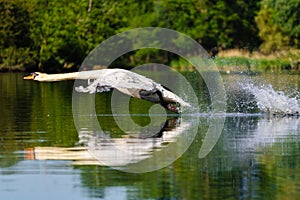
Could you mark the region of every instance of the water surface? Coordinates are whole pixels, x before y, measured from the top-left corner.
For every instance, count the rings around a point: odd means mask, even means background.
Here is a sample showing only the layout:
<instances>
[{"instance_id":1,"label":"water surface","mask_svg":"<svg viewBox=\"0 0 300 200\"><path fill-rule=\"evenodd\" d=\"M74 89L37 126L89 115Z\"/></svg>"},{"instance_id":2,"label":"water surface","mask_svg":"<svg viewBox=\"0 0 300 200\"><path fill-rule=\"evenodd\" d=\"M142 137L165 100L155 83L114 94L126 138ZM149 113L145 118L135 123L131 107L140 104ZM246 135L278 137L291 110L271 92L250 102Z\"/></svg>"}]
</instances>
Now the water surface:
<instances>
[{"instance_id":1,"label":"water surface","mask_svg":"<svg viewBox=\"0 0 300 200\"><path fill-rule=\"evenodd\" d=\"M136 130L130 136L118 128L110 109L111 92L96 95L96 102L97 117L103 129L103 133L96 133L84 130L78 133L74 125L72 109L72 98L73 82L42 83L22 80L24 74L12 73L1 73L0 78L0 103L2 110L0 117L0 191L1 199L142 199L300 199L300 125L299 118L295 116L278 116L268 115L252 110L242 114L236 111L240 109L230 108L230 113L222 116L225 120L224 128L212 149L205 158L199 158L199 151L205 141L206 133L212 118L205 112L208 102L202 97L203 108L200 114L189 115L180 117L171 115L167 115L167 120L157 124L156 131L151 130L140 132ZM99 134L108 138L114 142L130 144L127 148L139 148L137 152L144 152L131 159L125 159L127 155L122 157L113 169L104 165L110 157L107 152L103 163L89 155L84 149ZM294 75L273 74L254 78L270 83L275 90L283 90L287 94L295 95L299 90L299 77ZM157 161L166 160L173 156L180 158L160 170L146 173L127 173L116 169L124 169L125 161L130 166L140 163L139 167L154 165L153 158ZM131 108L135 114L132 118L137 124L144 125L149 123L149 117L140 113L145 113L151 104L134 99ZM100 153L110 149L108 144L98 138L97 147ZM181 157L176 154L183 145L190 142L191 144ZM235 75L226 75L224 79L236 80L246 78ZM129 116L124 115L120 119L126 121ZM205 94L204 90L199 96Z\"/></svg>"}]
</instances>

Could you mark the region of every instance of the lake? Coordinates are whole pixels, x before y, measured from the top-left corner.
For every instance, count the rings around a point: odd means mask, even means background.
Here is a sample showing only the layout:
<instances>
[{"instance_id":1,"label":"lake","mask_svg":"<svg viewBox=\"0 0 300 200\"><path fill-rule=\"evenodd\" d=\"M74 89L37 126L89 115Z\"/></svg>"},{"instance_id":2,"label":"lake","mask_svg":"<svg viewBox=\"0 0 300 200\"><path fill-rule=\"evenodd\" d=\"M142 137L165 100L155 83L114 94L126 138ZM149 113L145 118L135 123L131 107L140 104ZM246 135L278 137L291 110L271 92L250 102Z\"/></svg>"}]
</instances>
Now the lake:
<instances>
[{"instance_id":1,"label":"lake","mask_svg":"<svg viewBox=\"0 0 300 200\"><path fill-rule=\"evenodd\" d=\"M0 105L2 109L0 117L0 191L1 199L74 199L245 199L300 199L300 123L299 116L293 116L299 107L300 80L298 75L278 74L271 73L256 75L227 74L221 75L226 83L228 102L227 113L213 114L209 112L209 97L203 82L193 77L193 72L184 74L191 80L200 105L197 112L185 112L180 116L169 113L153 115L151 120L147 114L152 104L141 100L130 100L130 113L125 112L120 102L116 107L121 111L117 115L110 107L114 93L110 92L95 95L95 106L96 114L92 116L74 112L72 105L73 81L67 81L52 83L44 83L32 81L23 81L23 73L0 73ZM92 117L98 119L101 130L91 129L88 120ZM89 94L81 94L82 102L89 102ZM74 123L74 118L80 118L82 124ZM123 98L122 94L117 94L117 99ZM78 109L90 109L84 107Z\"/></svg>"}]
</instances>

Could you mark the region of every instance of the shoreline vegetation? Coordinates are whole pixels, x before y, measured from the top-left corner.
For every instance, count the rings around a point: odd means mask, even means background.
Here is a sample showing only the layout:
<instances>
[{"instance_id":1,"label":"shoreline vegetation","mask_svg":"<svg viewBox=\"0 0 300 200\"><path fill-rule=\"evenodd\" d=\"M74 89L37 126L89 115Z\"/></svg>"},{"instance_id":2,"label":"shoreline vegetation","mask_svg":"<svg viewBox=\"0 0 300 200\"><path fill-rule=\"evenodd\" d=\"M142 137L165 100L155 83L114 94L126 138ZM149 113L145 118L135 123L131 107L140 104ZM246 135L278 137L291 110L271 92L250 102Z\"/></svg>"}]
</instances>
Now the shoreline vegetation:
<instances>
[{"instance_id":1,"label":"shoreline vegetation","mask_svg":"<svg viewBox=\"0 0 300 200\"><path fill-rule=\"evenodd\" d=\"M77 71L82 62L93 49L107 39L119 33L136 28L149 27L158 27L170 29L183 33L192 38L205 48L221 71L228 72L241 70L246 71L299 71L300 52L300 0L294 0L285 1L277 0L230 1L222 0L215 1L207 0L149 0L145 1L129 0L110 1L106 0L62 0L58 1L40 0L0 0L0 71L38 71L50 73L55 73ZM156 49L141 49L124 54L109 66L129 69L147 63L161 63L182 71L191 70L191 66L176 54ZM181 48L179 37L176 46ZM151 34L161 34L155 31Z\"/></svg>"},{"instance_id":2,"label":"shoreline vegetation","mask_svg":"<svg viewBox=\"0 0 300 200\"><path fill-rule=\"evenodd\" d=\"M280 72L285 71L289 72L300 73L300 51L298 50L276 52L272 54L264 54L257 52L250 52L246 50L231 49L229 50L222 51L212 58L221 73L235 73L244 72L253 73L276 72ZM180 59L173 59L169 64L170 67L176 70L181 71L192 71L194 67L184 59L178 58ZM25 67L21 65L10 66L0 65L0 72L32 72L34 69L34 67ZM76 68L61 67L58 72L67 72L76 71ZM96 65L95 69L98 67Z\"/></svg>"},{"instance_id":3,"label":"shoreline vegetation","mask_svg":"<svg viewBox=\"0 0 300 200\"><path fill-rule=\"evenodd\" d=\"M300 50L281 51L275 52L271 54L264 54L258 51L252 52L246 50L232 49L229 50L221 51L216 56L212 58L221 73L237 73L244 72L252 74L254 73L277 72L288 71L286 72L300 73ZM170 65L173 68L180 71L193 71L192 65L182 58L177 60L173 60Z\"/></svg>"}]
</instances>

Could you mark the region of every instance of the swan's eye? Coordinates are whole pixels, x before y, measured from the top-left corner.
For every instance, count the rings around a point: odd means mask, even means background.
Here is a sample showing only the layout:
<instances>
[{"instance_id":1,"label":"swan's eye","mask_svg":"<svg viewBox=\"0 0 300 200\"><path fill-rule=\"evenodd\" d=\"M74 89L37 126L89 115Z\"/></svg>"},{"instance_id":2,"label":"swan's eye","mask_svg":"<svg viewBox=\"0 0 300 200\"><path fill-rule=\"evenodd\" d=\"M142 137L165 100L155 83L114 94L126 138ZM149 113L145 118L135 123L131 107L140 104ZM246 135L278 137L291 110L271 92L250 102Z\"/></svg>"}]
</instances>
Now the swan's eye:
<instances>
[{"instance_id":1,"label":"swan's eye","mask_svg":"<svg viewBox=\"0 0 300 200\"><path fill-rule=\"evenodd\" d=\"M31 73L32 76L34 76L34 78L38 76L39 76L39 74L35 72Z\"/></svg>"}]
</instances>

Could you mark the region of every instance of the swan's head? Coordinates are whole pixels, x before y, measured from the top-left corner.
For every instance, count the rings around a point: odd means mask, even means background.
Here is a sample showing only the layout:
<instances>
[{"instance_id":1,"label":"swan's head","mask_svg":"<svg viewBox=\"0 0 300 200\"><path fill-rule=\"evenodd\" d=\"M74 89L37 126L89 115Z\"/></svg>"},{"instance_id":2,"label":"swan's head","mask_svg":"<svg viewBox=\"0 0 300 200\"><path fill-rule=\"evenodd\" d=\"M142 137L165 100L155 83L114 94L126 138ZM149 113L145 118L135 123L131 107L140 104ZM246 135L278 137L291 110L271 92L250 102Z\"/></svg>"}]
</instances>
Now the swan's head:
<instances>
[{"instance_id":1,"label":"swan's head","mask_svg":"<svg viewBox=\"0 0 300 200\"><path fill-rule=\"evenodd\" d=\"M34 72L29 75L24 77L24 80L37 80L38 81L41 77L45 75L45 73L38 72Z\"/></svg>"}]
</instances>

